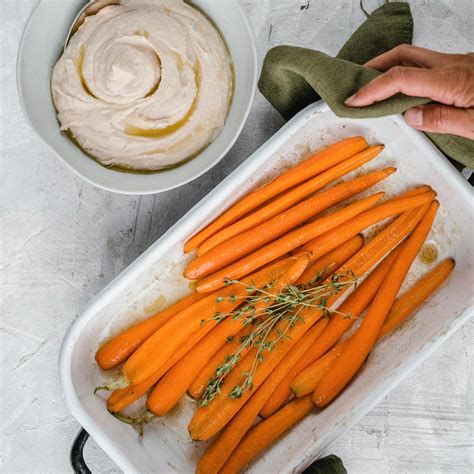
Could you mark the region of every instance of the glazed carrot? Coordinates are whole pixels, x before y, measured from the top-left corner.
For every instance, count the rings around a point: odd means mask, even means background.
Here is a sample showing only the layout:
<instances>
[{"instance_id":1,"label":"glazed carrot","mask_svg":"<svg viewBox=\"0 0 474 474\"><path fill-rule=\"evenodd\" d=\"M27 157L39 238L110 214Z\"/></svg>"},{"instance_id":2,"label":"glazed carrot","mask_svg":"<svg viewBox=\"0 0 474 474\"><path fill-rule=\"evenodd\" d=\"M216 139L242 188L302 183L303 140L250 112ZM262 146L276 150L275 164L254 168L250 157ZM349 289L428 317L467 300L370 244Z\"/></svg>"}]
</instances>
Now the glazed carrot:
<instances>
[{"instance_id":1,"label":"glazed carrot","mask_svg":"<svg viewBox=\"0 0 474 474\"><path fill-rule=\"evenodd\" d=\"M312 325L316 323L324 314L321 310L316 311L304 310L300 313L305 322L297 324L287 332L289 339L276 344L272 350L266 353L252 377L252 390L245 390L239 398L230 398L232 391L243 384L245 379L245 374L251 372L258 351L253 347L248 353L227 376L221 385L219 394L206 406L200 406L195 413L188 427L192 440L207 440L224 428L265 380L288 352ZM288 328L283 324L277 325L278 331L283 332Z\"/></svg>"},{"instance_id":2,"label":"glazed carrot","mask_svg":"<svg viewBox=\"0 0 474 474\"><path fill-rule=\"evenodd\" d=\"M305 181L339 163L368 147L366 140L362 137L353 137L338 142L314 154L313 156L282 174L269 183L247 195L226 211L209 225L199 232L187 242L184 247L184 251L188 252L199 246L203 242L218 231L267 201L271 198L292 187Z\"/></svg>"},{"instance_id":3,"label":"glazed carrot","mask_svg":"<svg viewBox=\"0 0 474 474\"><path fill-rule=\"evenodd\" d=\"M202 396L209 380L214 376L216 371L227 359L227 357L231 356L234 352L238 350L241 345L241 339L249 334L252 329L253 328L249 327L238 333L232 340L231 340L221 347L221 349L214 354L191 384L188 390L189 395L196 400L199 400ZM242 351L241 357L245 356L250 347Z\"/></svg>"},{"instance_id":4,"label":"glazed carrot","mask_svg":"<svg viewBox=\"0 0 474 474\"><path fill-rule=\"evenodd\" d=\"M131 327L122 332L107 343L96 353L96 360L99 366L103 369L111 369L116 367L126 360L145 340L168 321L176 314L206 296L205 294L195 292L190 295L178 301L166 309Z\"/></svg>"},{"instance_id":5,"label":"glazed carrot","mask_svg":"<svg viewBox=\"0 0 474 474\"><path fill-rule=\"evenodd\" d=\"M204 330L201 329L181 346L173 356L161 367L145 380L137 384L132 384L122 389L113 391L107 401L107 408L112 413L118 413L137 400L141 397L152 387L156 384L159 379L191 349L195 346L202 336L199 332Z\"/></svg>"},{"instance_id":6,"label":"glazed carrot","mask_svg":"<svg viewBox=\"0 0 474 474\"><path fill-rule=\"evenodd\" d=\"M235 387L242 384L244 378L243 373L248 372L252 365L255 354L252 350L246 355L224 380L220 388L220 392L208 406L201 406L195 413L188 427L192 439L201 440L208 439L222 429L250 397L253 393L247 390L243 392L240 398L231 399L230 394ZM403 214L390 225L374 238L336 271L342 275L352 272L355 277L360 277L366 272L388 252L404 239L413 229L422 217L425 209L419 208ZM300 316L305 323L296 323L288 332L289 339L286 339L275 346L272 351L268 352L252 378L253 390L256 390L297 341L303 336L306 331L322 317L324 311L313 307L301 311ZM343 289L340 293L327 298L327 307L330 308L343 293ZM286 329L279 327L280 331Z\"/></svg>"},{"instance_id":7,"label":"glazed carrot","mask_svg":"<svg viewBox=\"0 0 474 474\"><path fill-rule=\"evenodd\" d=\"M206 450L197 467L196 474L216 474L251 426L265 402L284 376L288 369L310 346L318 337L328 322L325 318L316 323L301 339L299 342L278 365L275 369L256 392L235 416L225 428L211 446Z\"/></svg>"},{"instance_id":8,"label":"glazed carrot","mask_svg":"<svg viewBox=\"0 0 474 474\"><path fill-rule=\"evenodd\" d=\"M406 197L398 196L380 204L371 209L360 214L356 217L322 235L319 236L309 242L302 247L303 250L311 252L314 259L319 257L365 229L387 218L408 210L421 206L433 200L437 194L432 191Z\"/></svg>"},{"instance_id":9,"label":"glazed carrot","mask_svg":"<svg viewBox=\"0 0 474 474\"><path fill-rule=\"evenodd\" d=\"M403 245L401 250L360 326L353 336L347 348L332 365L314 391L312 399L317 406L324 407L338 395L352 378L362 365L375 343L389 311L412 263L425 240L430 230L439 206L438 202L434 201L413 232Z\"/></svg>"},{"instance_id":10,"label":"glazed carrot","mask_svg":"<svg viewBox=\"0 0 474 474\"><path fill-rule=\"evenodd\" d=\"M318 384L327 372L333 363L344 351L349 346L350 338L339 343L329 351L313 363L307 367L292 380L291 385L291 390L297 398L312 393Z\"/></svg>"},{"instance_id":11,"label":"glazed carrot","mask_svg":"<svg viewBox=\"0 0 474 474\"><path fill-rule=\"evenodd\" d=\"M331 182L358 168L374 158L385 148L381 145L376 145L366 149L300 185L286 192L276 199L245 217L232 224L218 232L202 243L197 252L197 256L202 256L217 245L262 223L272 218L296 204L306 197L319 190Z\"/></svg>"},{"instance_id":12,"label":"glazed carrot","mask_svg":"<svg viewBox=\"0 0 474 474\"><path fill-rule=\"evenodd\" d=\"M310 396L306 396L292 401L268 419L262 421L251 429L242 440L219 472L219 474L234 474L242 471L245 466L290 428L294 425L310 412L314 408Z\"/></svg>"},{"instance_id":13,"label":"glazed carrot","mask_svg":"<svg viewBox=\"0 0 474 474\"><path fill-rule=\"evenodd\" d=\"M454 260L448 259L439 264L432 270L416 282L414 286L395 301L378 336L377 341L400 326L410 316L419 308L422 303L428 299L445 280L449 275L454 267ZM295 377L291 384L291 388L294 394L298 397L311 393L316 387L334 361L342 354L349 344L350 338L338 344L331 350L305 369Z\"/></svg>"},{"instance_id":14,"label":"glazed carrot","mask_svg":"<svg viewBox=\"0 0 474 474\"><path fill-rule=\"evenodd\" d=\"M310 268L306 269L296 283L299 284L304 284L316 279L321 281L328 277L335 269L339 267L361 248L364 242L362 236L358 235L313 263ZM190 395L197 399L201 397L207 383L214 374L216 369L225 361L226 356L230 354L240 346L238 340L226 345L209 362L209 363L201 372L189 388Z\"/></svg>"},{"instance_id":15,"label":"glazed carrot","mask_svg":"<svg viewBox=\"0 0 474 474\"><path fill-rule=\"evenodd\" d=\"M280 238L268 244L227 267L198 282L196 290L200 292L205 292L220 288L222 287L226 278L237 279L266 264L307 242L317 236L347 221L357 215L373 206L383 195L383 193L377 193L349 205L342 209L320 218L295 230Z\"/></svg>"},{"instance_id":16,"label":"glazed carrot","mask_svg":"<svg viewBox=\"0 0 474 474\"><path fill-rule=\"evenodd\" d=\"M217 271L256 250L266 244L273 241L323 211L348 198L352 197L369 188L394 173L396 169L392 167L376 171L345 182L307 199L269 220L258 225L216 246L212 250L190 262L185 269L184 276L189 279L198 279Z\"/></svg>"},{"instance_id":17,"label":"glazed carrot","mask_svg":"<svg viewBox=\"0 0 474 474\"><path fill-rule=\"evenodd\" d=\"M198 329L203 328L203 335L211 330L217 324L216 313L227 314L240 305L242 296L250 296L247 285L251 284L255 287L260 287L282 274L291 266L298 257L290 257L259 271L243 280L242 285L233 285L211 294L177 314L143 343L123 365L122 372L128 382L136 384L146 380L173 356L177 351ZM235 298L229 298L233 294Z\"/></svg>"},{"instance_id":18,"label":"glazed carrot","mask_svg":"<svg viewBox=\"0 0 474 474\"><path fill-rule=\"evenodd\" d=\"M312 263L303 273L297 281L296 284L300 285L304 284L308 284L313 280L315 283L320 282L329 276L334 270L338 268L357 252L361 249L364 244L364 239L362 235L358 234L331 251Z\"/></svg>"},{"instance_id":19,"label":"glazed carrot","mask_svg":"<svg viewBox=\"0 0 474 474\"><path fill-rule=\"evenodd\" d=\"M388 333L397 327L408 317L414 312L437 290L450 274L454 268L455 264L454 259L446 259L417 281L413 287L396 300L390 311L379 335L379 339L383 337Z\"/></svg>"},{"instance_id":20,"label":"glazed carrot","mask_svg":"<svg viewBox=\"0 0 474 474\"><path fill-rule=\"evenodd\" d=\"M286 376L272 394L261 411L261 416L267 418L281 407L288 399L292 394L291 385L293 380L298 374L328 351L340 338L372 301L392 265L397 254L397 248L387 256L376 268L340 306L337 313L333 313L330 318L329 324L315 343L311 346L288 372Z\"/></svg>"},{"instance_id":21,"label":"glazed carrot","mask_svg":"<svg viewBox=\"0 0 474 474\"><path fill-rule=\"evenodd\" d=\"M312 403L309 395L307 395L292 401L270 417L253 427L242 440L219 472L221 474L227 474L239 472L253 459L269 445L279 437L287 430L312 410ZM342 346L348 343L344 342Z\"/></svg>"},{"instance_id":22,"label":"glazed carrot","mask_svg":"<svg viewBox=\"0 0 474 474\"><path fill-rule=\"evenodd\" d=\"M427 192L431 192L434 190L428 185L421 185L414 188L412 188L402 193L391 198L389 199L393 201L398 200L404 198L411 197L426 193Z\"/></svg>"},{"instance_id":23,"label":"glazed carrot","mask_svg":"<svg viewBox=\"0 0 474 474\"><path fill-rule=\"evenodd\" d=\"M223 321L196 344L194 348L176 363L163 377L154 388L147 401L147 408L157 416L163 416L176 405L180 398L184 395L194 379L204 367L215 352L225 345L227 339L238 333L244 326L245 318L236 319L229 317ZM274 303L276 297L299 278L309 263L309 258L306 254L297 259L289 269L275 281L271 288L266 293L270 299L261 300L255 304L255 317L265 315L265 309Z\"/></svg>"}]
</instances>

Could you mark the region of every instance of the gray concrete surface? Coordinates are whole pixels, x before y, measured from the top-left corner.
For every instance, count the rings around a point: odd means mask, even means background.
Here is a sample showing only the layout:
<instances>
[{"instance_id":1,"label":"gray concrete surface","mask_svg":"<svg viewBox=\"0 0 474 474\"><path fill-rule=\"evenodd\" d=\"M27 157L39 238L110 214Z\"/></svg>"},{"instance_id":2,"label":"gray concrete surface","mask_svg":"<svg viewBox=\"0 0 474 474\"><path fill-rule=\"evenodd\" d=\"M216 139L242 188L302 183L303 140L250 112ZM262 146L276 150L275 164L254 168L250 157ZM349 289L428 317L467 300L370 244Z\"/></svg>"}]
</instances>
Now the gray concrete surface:
<instances>
[{"instance_id":1,"label":"gray concrete surface","mask_svg":"<svg viewBox=\"0 0 474 474\"><path fill-rule=\"evenodd\" d=\"M83 182L63 166L30 131L21 113L15 86L15 61L20 35L35 0L0 0L0 92L1 96L0 251L0 296L1 302L0 347L1 374L0 387L0 472L70 472L68 451L79 426L70 415L63 401L57 373L57 357L64 331L89 300L181 216L279 128L283 121L258 93L248 121L236 144L220 164L199 179L181 188L160 195L139 197L117 195L99 190ZM418 368L356 426L332 445L329 451L342 457L350 473L397 473L402 472L467 473L473 470L473 388L472 365L474 326L472 321L459 330L446 344ZM260 64L266 51L272 46L285 43L318 48L334 54L364 18L357 0L241 0L255 33ZM411 4L415 21L415 44L443 51L466 52L473 46L473 0L412 0ZM93 472L117 472L116 467L93 442L88 442L86 457ZM363 3L369 11L379 5L381 1L367 0Z\"/></svg>"}]
</instances>

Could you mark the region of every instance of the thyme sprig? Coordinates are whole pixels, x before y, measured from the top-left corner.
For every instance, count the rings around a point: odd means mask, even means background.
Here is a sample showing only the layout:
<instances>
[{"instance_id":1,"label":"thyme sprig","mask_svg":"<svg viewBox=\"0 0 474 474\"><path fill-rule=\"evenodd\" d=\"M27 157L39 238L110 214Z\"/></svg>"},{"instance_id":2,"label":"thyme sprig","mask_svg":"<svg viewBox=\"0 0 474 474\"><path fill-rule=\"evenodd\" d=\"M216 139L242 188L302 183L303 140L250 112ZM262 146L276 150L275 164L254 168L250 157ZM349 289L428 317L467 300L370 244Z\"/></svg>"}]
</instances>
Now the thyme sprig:
<instances>
[{"instance_id":1,"label":"thyme sprig","mask_svg":"<svg viewBox=\"0 0 474 474\"><path fill-rule=\"evenodd\" d=\"M273 281L261 288L257 288L252 283L248 285L238 280L226 280L226 286L235 285L246 285L249 295L239 297L232 295L217 298L215 302L223 302L227 299L234 302L240 297L243 303L236 309L228 313L217 312L211 319L221 321L229 317L235 320L241 319L244 327L252 324L254 328L246 335L241 337L239 347L232 353L227 356L223 364L216 368L214 375L208 382L200 401L200 406L207 406L221 391L221 386L224 379L250 349L255 348L255 357L249 370L242 374L244 378L242 384L234 386L229 395L231 399L240 398L246 390L253 390L253 379L258 366L263 362L265 353L272 351L279 342L289 338L288 332L298 322L304 322L303 310L312 308L322 310L325 316L329 313L328 301L331 297L339 293L344 289L357 286L358 281L352 271L342 274L334 273L328 282L322 283L322 275L328 270L326 269L309 282L303 285L288 285L286 289L275 295L270 291L276 282ZM341 315L350 319L351 315L333 310L333 312ZM206 320L201 321L205 324Z\"/></svg>"}]
</instances>

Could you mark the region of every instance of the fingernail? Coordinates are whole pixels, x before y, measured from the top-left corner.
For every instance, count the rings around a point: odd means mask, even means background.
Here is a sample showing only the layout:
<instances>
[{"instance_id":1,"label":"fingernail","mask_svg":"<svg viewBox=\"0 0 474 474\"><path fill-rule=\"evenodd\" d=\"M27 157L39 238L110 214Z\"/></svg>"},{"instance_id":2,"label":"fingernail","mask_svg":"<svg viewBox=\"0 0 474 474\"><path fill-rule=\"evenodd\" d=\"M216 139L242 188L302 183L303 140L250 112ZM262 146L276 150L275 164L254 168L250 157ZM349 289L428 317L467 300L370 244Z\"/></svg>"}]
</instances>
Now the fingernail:
<instances>
[{"instance_id":1,"label":"fingernail","mask_svg":"<svg viewBox=\"0 0 474 474\"><path fill-rule=\"evenodd\" d=\"M356 94L354 94L352 95L344 101L344 104L349 105L353 104L354 101L356 97Z\"/></svg>"},{"instance_id":2,"label":"fingernail","mask_svg":"<svg viewBox=\"0 0 474 474\"><path fill-rule=\"evenodd\" d=\"M404 117L406 122L410 125L416 127L421 126L423 123L423 109L417 107L409 110L405 113Z\"/></svg>"}]
</instances>

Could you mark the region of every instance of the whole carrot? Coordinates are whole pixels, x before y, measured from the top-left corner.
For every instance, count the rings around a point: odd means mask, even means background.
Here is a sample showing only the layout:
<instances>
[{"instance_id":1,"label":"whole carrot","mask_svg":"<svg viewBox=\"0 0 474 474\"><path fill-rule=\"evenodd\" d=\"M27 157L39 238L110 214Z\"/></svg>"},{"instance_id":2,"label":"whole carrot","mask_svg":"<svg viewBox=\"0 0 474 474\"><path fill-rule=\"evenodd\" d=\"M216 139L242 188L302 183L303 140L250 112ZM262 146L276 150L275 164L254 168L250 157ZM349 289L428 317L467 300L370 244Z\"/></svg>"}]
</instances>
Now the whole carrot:
<instances>
[{"instance_id":1,"label":"whole carrot","mask_svg":"<svg viewBox=\"0 0 474 474\"><path fill-rule=\"evenodd\" d=\"M241 298L249 295L248 289L250 285L254 285L255 289L266 284L286 271L288 267L292 265L297 257L290 257L261 270L243 280L242 285L233 286L211 294L177 314L150 337L135 351L122 367L122 372L128 382L136 384L145 380L151 376L175 354L184 342L188 340L198 329L203 328L202 336L210 331L218 322L217 316L224 315L234 310L241 302Z\"/></svg>"},{"instance_id":2,"label":"whole carrot","mask_svg":"<svg viewBox=\"0 0 474 474\"><path fill-rule=\"evenodd\" d=\"M320 218L295 230L280 238L268 244L227 267L209 276L198 282L196 290L200 292L206 292L217 289L223 286L226 278L232 279L236 279L246 275L252 271L270 262L316 237L339 225L373 206L376 202L382 198L383 193L377 193L349 205L342 209Z\"/></svg>"},{"instance_id":3,"label":"whole carrot","mask_svg":"<svg viewBox=\"0 0 474 474\"><path fill-rule=\"evenodd\" d=\"M99 366L103 369L111 369L116 367L126 360L144 341L168 321L175 315L189 306L206 296L205 294L195 292L191 294L175 303L166 309L143 321L127 329L119 334L102 347L96 354L96 360Z\"/></svg>"},{"instance_id":4,"label":"whole carrot","mask_svg":"<svg viewBox=\"0 0 474 474\"><path fill-rule=\"evenodd\" d=\"M313 281L316 284L327 278L334 270L338 268L357 252L361 249L364 244L364 239L362 235L358 234L321 257L310 265L303 273L297 281L296 284L301 285L305 284L306 285Z\"/></svg>"},{"instance_id":5,"label":"whole carrot","mask_svg":"<svg viewBox=\"0 0 474 474\"><path fill-rule=\"evenodd\" d=\"M295 395L297 397L301 397L311 393L326 374L330 367L334 362L344 351L349 346L350 338L339 343L317 360L307 367L292 380L291 385L291 390Z\"/></svg>"},{"instance_id":6,"label":"whole carrot","mask_svg":"<svg viewBox=\"0 0 474 474\"><path fill-rule=\"evenodd\" d=\"M325 232L303 246L303 250L310 251L313 259L318 258L368 227L387 218L420 206L432 201L436 194L431 191L421 194L406 198L398 198L390 200L364 212L342 224ZM225 278L237 278L260 266L264 262L271 260L276 255L280 255L299 245L302 239L294 239L298 232L313 224L317 225L318 220L292 232L274 242L265 246L236 263L201 280L197 286L197 291L210 291L221 287ZM308 237L307 233L302 237Z\"/></svg>"},{"instance_id":7,"label":"whole carrot","mask_svg":"<svg viewBox=\"0 0 474 474\"><path fill-rule=\"evenodd\" d=\"M390 199L362 213L356 217L322 235L319 236L309 242L302 247L303 250L310 252L315 259L326 253L344 241L361 232L365 229L387 218L408 210L421 206L435 199L436 193L431 191L413 195L414 191L410 191L408 196L399 196Z\"/></svg>"},{"instance_id":8,"label":"whole carrot","mask_svg":"<svg viewBox=\"0 0 474 474\"><path fill-rule=\"evenodd\" d=\"M305 392L295 390L296 394L300 397L290 402L277 412L251 429L232 453L228 460L221 470L221 474L239 472L247 464L291 427L310 412L313 407L309 394L304 395ZM399 326L408 315L412 314L426 298L430 296L442 283L452 270L454 263L450 258L440 264L416 283L413 288L399 298L392 308L390 313ZM321 378L326 372L329 365L343 352L349 341L345 340L317 361L313 366L319 365L319 374L317 369L314 376ZM378 339L396 327L389 325L390 319L387 318ZM430 289L426 290L427 284Z\"/></svg>"},{"instance_id":9,"label":"whole carrot","mask_svg":"<svg viewBox=\"0 0 474 474\"><path fill-rule=\"evenodd\" d=\"M253 459L290 428L304 417L314 408L310 396L307 396L293 400L269 418L260 422L249 431L232 453L227 461L219 472L221 474L234 474L239 472Z\"/></svg>"},{"instance_id":10,"label":"whole carrot","mask_svg":"<svg viewBox=\"0 0 474 474\"><path fill-rule=\"evenodd\" d=\"M307 268L296 283L299 284L307 284L313 280L315 284L325 279L337 268L338 268L360 249L364 242L362 236L358 235L343 244L318 260L312 263L311 268ZM213 357L196 378L188 390L192 398L199 399L202 395L207 383L212 377L217 369L224 361L226 357L234 352L240 344L238 339L226 345ZM247 352L241 354L242 358Z\"/></svg>"},{"instance_id":11,"label":"whole carrot","mask_svg":"<svg viewBox=\"0 0 474 474\"><path fill-rule=\"evenodd\" d=\"M340 306L337 312L331 315L328 325L321 335L315 342L290 369L280 384L273 392L271 396L267 401L261 412L261 416L266 418L279 409L292 394L291 385L294 377L319 358L333 346L366 308L371 303L394 261L397 254L397 248L387 256Z\"/></svg>"},{"instance_id":12,"label":"whole carrot","mask_svg":"<svg viewBox=\"0 0 474 474\"><path fill-rule=\"evenodd\" d=\"M143 396L149 389L153 387L162 376L175 364L190 350L191 350L202 337L203 328L201 329L185 342L169 360L150 376L142 382L135 384L131 384L122 389L114 390L107 400L107 407L110 413L118 413L122 411L127 407Z\"/></svg>"},{"instance_id":13,"label":"whole carrot","mask_svg":"<svg viewBox=\"0 0 474 474\"><path fill-rule=\"evenodd\" d=\"M252 192L240 200L209 225L199 232L187 242L184 247L184 251L188 252L199 246L203 242L218 231L267 201L273 197L290 188L305 181L310 178L324 171L368 147L366 140L362 137L353 137L336 143L316 153L307 160L292 168L264 186Z\"/></svg>"},{"instance_id":14,"label":"whole carrot","mask_svg":"<svg viewBox=\"0 0 474 474\"><path fill-rule=\"evenodd\" d=\"M241 393L239 398L230 398L231 393L235 393L235 387L241 386L245 378L243 374L252 368L255 355L251 350L239 363L235 369L229 374L221 385L219 393L208 406L201 406L194 415L188 427L192 439L205 440L210 438L224 427L250 397L252 393L248 390ZM374 238L336 271L342 275L346 275L350 272L356 277L360 277L388 252L409 234L422 217L425 210L420 208L406 213L401 216ZM299 316L305 323L296 323L288 332L289 339L285 339L274 347L259 364L258 369L252 378L253 390L257 389L276 366L299 339L303 336L306 331L322 317L325 312L317 307L311 307L303 310ZM327 298L326 303L329 309L345 290L342 291ZM279 331L284 331L285 328L278 327Z\"/></svg>"},{"instance_id":15,"label":"whole carrot","mask_svg":"<svg viewBox=\"0 0 474 474\"><path fill-rule=\"evenodd\" d=\"M420 279L405 293L396 300L390 311L379 335L380 339L399 326L407 318L412 314L440 287L454 269L455 263L453 259L446 259L440 263L434 268Z\"/></svg>"},{"instance_id":16,"label":"whole carrot","mask_svg":"<svg viewBox=\"0 0 474 474\"><path fill-rule=\"evenodd\" d=\"M428 299L445 280L449 275L454 267L454 260L448 259L438 265L427 274L417 281L413 287L396 300L391 309L378 336L377 341L397 328L410 316L417 310L422 303ZM291 383L291 387L296 396L300 397L312 392L317 386L332 364L344 351L350 342L350 338L338 344L331 350L297 375Z\"/></svg>"},{"instance_id":17,"label":"whole carrot","mask_svg":"<svg viewBox=\"0 0 474 474\"><path fill-rule=\"evenodd\" d=\"M196 471L197 474L216 474L224 464L228 457L251 426L265 402L284 376L288 369L310 346L316 340L327 323L327 319L325 318L316 323L301 339L299 343L288 354L278 365L261 386L229 423L214 442L205 452L198 465Z\"/></svg>"},{"instance_id":18,"label":"whole carrot","mask_svg":"<svg viewBox=\"0 0 474 474\"><path fill-rule=\"evenodd\" d=\"M216 370L228 360L236 351L240 349L240 358L244 357L250 349L250 346L241 349L241 340L249 335L252 329L251 327L247 327L223 346L211 358L191 384L188 390L189 395L196 400L199 400L202 396L209 381L215 376Z\"/></svg>"},{"instance_id":19,"label":"whole carrot","mask_svg":"<svg viewBox=\"0 0 474 474\"><path fill-rule=\"evenodd\" d=\"M377 145L368 148L362 151L298 186L284 193L279 197L257 210L239 220L233 224L222 229L200 245L197 252L198 256L202 256L210 250L221 243L258 225L272 218L281 213L331 182L358 168L369 161L376 157L383 149L383 145Z\"/></svg>"},{"instance_id":20,"label":"whole carrot","mask_svg":"<svg viewBox=\"0 0 474 474\"><path fill-rule=\"evenodd\" d=\"M365 360L375 343L389 311L412 263L425 240L430 230L439 206L438 202L434 201L416 228L404 244L392 267L375 298L359 328L353 336L346 350L337 358L316 388L312 399L317 406L324 407L339 394L359 369Z\"/></svg>"},{"instance_id":21,"label":"whole carrot","mask_svg":"<svg viewBox=\"0 0 474 474\"><path fill-rule=\"evenodd\" d=\"M190 262L185 269L184 276L189 279L198 279L217 271L254 251L307 221L314 216L340 202L366 190L395 172L395 168L391 167L373 172L348 181L313 196L292 207L286 211L259 225L255 225L250 229L216 246L205 254Z\"/></svg>"},{"instance_id":22,"label":"whole carrot","mask_svg":"<svg viewBox=\"0 0 474 474\"><path fill-rule=\"evenodd\" d=\"M197 343L195 347L191 350L172 367L157 384L151 393L147 401L147 408L157 416L162 416L172 409L185 393L194 379L207 363L214 353L225 344L227 339L238 333L248 321L244 317L238 318L228 317ZM303 255L283 274L279 277L265 293L266 298L256 303L254 311L248 315L256 318L265 316L265 311L285 288L295 282L303 272L309 263L308 255Z\"/></svg>"}]
</instances>

